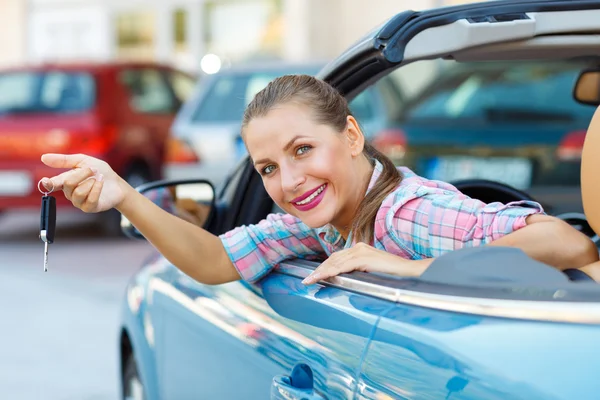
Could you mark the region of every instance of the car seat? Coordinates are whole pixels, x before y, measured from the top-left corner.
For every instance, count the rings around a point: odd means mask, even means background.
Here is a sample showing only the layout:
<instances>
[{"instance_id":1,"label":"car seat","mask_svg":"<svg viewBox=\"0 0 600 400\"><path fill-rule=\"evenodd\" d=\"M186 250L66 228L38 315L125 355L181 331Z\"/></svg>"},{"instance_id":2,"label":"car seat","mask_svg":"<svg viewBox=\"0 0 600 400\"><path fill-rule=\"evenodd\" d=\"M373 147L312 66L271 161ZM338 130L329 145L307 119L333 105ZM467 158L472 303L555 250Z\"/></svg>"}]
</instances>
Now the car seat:
<instances>
[{"instance_id":1,"label":"car seat","mask_svg":"<svg viewBox=\"0 0 600 400\"><path fill-rule=\"evenodd\" d=\"M588 221L594 232L600 233L600 137L600 108L599 106L593 116L587 131L583 147L581 165L581 187L584 212Z\"/></svg>"},{"instance_id":2,"label":"car seat","mask_svg":"<svg viewBox=\"0 0 600 400\"><path fill-rule=\"evenodd\" d=\"M600 180L598 174L600 171L600 107L598 107L595 112L592 118L587 131L582 151L581 164L581 188L584 213L589 224L597 235L600 231ZM585 275L583 271L579 270L566 270L565 273L573 280L592 280L589 276Z\"/></svg>"}]
</instances>

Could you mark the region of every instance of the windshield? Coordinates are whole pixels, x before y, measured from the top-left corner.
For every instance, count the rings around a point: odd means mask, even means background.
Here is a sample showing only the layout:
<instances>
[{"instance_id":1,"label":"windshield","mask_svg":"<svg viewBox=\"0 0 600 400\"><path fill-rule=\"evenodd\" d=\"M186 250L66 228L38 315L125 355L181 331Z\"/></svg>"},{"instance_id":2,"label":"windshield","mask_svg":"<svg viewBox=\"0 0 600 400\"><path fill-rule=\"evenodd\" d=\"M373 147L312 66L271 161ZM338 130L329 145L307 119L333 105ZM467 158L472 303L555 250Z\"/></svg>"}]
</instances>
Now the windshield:
<instances>
[{"instance_id":1,"label":"windshield","mask_svg":"<svg viewBox=\"0 0 600 400\"><path fill-rule=\"evenodd\" d=\"M85 111L94 106L95 100L95 84L94 79L89 73L52 71L54 72L13 72L0 74L0 114L33 113L69 113Z\"/></svg>"},{"instance_id":2,"label":"windshield","mask_svg":"<svg viewBox=\"0 0 600 400\"><path fill-rule=\"evenodd\" d=\"M211 82L211 86L205 96L201 99L199 104L192 117L192 122L197 123L220 123L224 122L239 123L242 119L244 110L253 97L271 81L281 75L302 73L307 74L314 75L318 72L318 68L308 69L295 69L276 71L270 71L266 72L260 71L243 74L224 74L215 76Z\"/></svg>"},{"instance_id":3,"label":"windshield","mask_svg":"<svg viewBox=\"0 0 600 400\"><path fill-rule=\"evenodd\" d=\"M503 121L574 120L590 117L590 108L576 102L572 96L563 94L570 94L580 71L586 64L573 62L549 62L504 62L464 63L460 65L451 65L444 69L434 85L429 86L414 99L404 111L403 120L432 118L443 119L473 118L486 120Z\"/></svg>"}]
</instances>

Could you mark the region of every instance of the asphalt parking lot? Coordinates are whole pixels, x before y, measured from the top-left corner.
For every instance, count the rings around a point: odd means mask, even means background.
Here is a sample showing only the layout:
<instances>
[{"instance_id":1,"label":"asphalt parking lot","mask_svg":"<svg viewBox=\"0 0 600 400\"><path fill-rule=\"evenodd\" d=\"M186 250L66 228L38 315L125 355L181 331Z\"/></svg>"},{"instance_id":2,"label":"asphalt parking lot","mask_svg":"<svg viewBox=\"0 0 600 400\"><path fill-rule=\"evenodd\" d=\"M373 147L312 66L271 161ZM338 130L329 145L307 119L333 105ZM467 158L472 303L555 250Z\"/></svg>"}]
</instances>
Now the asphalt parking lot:
<instances>
[{"instance_id":1,"label":"asphalt parking lot","mask_svg":"<svg viewBox=\"0 0 600 400\"><path fill-rule=\"evenodd\" d=\"M48 400L98 400L119 398L119 378L117 352L117 335L121 301L128 279L154 250L147 242L118 238L106 238L99 236L94 222L84 213L59 213L55 243L49 248L49 272L43 273L43 244L38 238L39 214L30 212L13 212L0 216L0 319L2 328L0 336L0 398L15 400L43 399Z\"/></svg>"}]
</instances>

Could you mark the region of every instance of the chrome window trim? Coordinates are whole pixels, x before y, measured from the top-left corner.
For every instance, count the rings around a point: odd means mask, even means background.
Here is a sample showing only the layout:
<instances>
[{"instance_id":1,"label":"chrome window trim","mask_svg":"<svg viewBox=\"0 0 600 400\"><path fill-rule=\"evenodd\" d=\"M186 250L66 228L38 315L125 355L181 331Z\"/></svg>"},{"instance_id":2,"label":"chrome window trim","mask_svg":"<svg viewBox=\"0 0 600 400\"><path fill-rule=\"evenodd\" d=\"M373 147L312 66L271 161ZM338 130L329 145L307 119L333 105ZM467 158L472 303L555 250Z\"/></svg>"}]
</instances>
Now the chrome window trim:
<instances>
[{"instance_id":1,"label":"chrome window trim","mask_svg":"<svg viewBox=\"0 0 600 400\"><path fill-rule=\"evenodd\" d=\"M518 300L457 296L436 294L389 287L344 276L336 276L318 283L397 303L445 311L482 316L507 318L524 320L587 324L600 324L600 302L583 302ZM277 267L277 272L303 279L314 270L318 263L294 259L293 263L288 261L282 263ZM553 296L557 299L562 297L561 290L557 290Z\"/></svg>"}]
</instances>

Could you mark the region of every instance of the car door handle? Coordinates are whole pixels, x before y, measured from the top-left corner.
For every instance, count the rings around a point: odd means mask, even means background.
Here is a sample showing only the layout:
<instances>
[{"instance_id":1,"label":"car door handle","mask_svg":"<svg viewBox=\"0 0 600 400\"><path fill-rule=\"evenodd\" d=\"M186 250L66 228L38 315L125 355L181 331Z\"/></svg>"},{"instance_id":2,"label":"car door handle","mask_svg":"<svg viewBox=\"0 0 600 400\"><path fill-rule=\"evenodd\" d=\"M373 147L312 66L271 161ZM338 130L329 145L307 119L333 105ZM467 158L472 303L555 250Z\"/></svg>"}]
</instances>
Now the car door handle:
<instances>
[{"instance_id":1,"label":"car door handle","mask_svg":"<svg viewBox=\"0 0 600 400\"><path fill-rule=\"evenodd\" d=\"M271 388L271 400L325 400L325 398L314 391L314 383L312 369L306 364L301 363L294 366L290 375L279 375L274 377Z\"/></svg>"}]
</instances>

